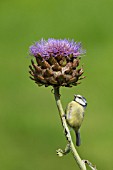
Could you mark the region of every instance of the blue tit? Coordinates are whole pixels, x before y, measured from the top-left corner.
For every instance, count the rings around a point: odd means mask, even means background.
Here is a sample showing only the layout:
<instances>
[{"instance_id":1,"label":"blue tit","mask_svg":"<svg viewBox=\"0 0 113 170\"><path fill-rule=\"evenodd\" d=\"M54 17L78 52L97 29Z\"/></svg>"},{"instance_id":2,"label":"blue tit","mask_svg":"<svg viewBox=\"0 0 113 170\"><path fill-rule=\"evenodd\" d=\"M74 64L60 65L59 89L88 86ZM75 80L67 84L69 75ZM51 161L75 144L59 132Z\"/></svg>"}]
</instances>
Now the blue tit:
<instances>
[{"instance_id":1,"label":"blue tit","mask_svg":"<svg viewBox=\"0 0 113 170\"><path fill-rule=\"evenodd\" d=\"M82 122L84 118L84 112L87 105L87 101L86 100L83 96L79 95L74 95L74 100L70 102L67 106L66 111L66 120L68 125L74 129L76 136L76 145L79 146L80 146L81 142L80 137L80 129Z\"/></svg>"}]
</instances>

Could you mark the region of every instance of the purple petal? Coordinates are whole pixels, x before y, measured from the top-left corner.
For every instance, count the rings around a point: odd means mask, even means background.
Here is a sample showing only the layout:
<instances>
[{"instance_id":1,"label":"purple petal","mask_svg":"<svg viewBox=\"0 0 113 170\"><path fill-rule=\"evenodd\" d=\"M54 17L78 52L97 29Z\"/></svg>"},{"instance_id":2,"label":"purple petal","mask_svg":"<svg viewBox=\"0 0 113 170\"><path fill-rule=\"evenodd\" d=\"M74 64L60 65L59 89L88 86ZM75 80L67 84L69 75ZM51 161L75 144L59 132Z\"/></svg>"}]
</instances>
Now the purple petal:
<instances>
[{"instance_id":1,"label":"purple petal","mask_svg":"<svg viewBox=\"0 0 113 170\"><path fill-rule=\"evenodd\" d=\"M55 57L59 55L67 57L65 56L68 56L72 54L74 58L75 57L79 56L85 53L85 52L81 47L81 43L77 43L73 41L75 40L59 39L50 38L46 41L47 40L41 39L38 43L37 41L34 45L30 46L29 51L30 49L30 55L32 55L36 57L38 55L42 56L44 59L48 59L51 55Z\"/></svg>"}]
</instances>

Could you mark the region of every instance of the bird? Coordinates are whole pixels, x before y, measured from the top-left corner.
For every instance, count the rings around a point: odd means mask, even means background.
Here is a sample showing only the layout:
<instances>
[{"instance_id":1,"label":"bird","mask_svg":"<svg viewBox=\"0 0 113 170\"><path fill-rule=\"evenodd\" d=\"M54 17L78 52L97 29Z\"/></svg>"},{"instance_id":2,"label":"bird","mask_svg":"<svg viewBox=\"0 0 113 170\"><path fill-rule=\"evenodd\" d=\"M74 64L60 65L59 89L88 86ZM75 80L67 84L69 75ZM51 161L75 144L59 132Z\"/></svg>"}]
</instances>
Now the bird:
<instances>
[{"instance_id":1,"label":"bird","mask_svg":"<svg viewBox=\"0 0 113 170\"><path fill-rule=\"evenodd\" d=\"M68 104L66 108L65 115L67 124L73 129L76 135L76 146L80 146L81 145L80 132L80 128L84 118L84 113L87 106L87 102L85 98L86 97L82 97L84 96L77 94L79 95L74 95L74 100L69 103Z\"/></svg>"}]
</instances>

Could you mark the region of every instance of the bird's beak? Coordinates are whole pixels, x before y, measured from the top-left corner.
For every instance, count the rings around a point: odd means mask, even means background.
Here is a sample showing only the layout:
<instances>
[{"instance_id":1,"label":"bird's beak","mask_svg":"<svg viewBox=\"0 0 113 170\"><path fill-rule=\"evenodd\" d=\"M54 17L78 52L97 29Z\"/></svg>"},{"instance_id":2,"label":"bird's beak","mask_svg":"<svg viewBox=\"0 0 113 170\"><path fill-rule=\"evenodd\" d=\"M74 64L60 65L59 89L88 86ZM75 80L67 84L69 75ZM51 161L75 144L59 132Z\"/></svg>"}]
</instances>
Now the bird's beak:
<instances>
[{"instance_id":1,"label":"bird's beak","mask_svg":"<svg viewBox=\"0 0 113 170\"><path fill-rule=\"evenodd\" d=\"M74 102L75 100L77 95L74 95Z\"/></svg>"}]
</instances>

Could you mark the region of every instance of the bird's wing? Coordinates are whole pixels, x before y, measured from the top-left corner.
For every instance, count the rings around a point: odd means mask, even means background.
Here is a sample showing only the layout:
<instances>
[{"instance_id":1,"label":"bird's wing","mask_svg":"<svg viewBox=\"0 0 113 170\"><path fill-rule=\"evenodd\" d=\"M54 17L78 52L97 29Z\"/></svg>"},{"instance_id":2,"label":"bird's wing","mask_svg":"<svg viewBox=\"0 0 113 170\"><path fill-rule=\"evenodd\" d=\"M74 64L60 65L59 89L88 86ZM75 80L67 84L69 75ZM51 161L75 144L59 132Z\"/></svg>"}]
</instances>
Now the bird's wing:
<instances>
[{"instance_id":1,"label":"bird's wing","mask_svg":"<svg viewBox=\"0 0 113 170\"><path fill-rule=\"evenodd\" d=\"M67 107L66 110L67 119L69 119L71 115L72 109L72 103L70 102Z\"/></svg>"}]
</instances>

